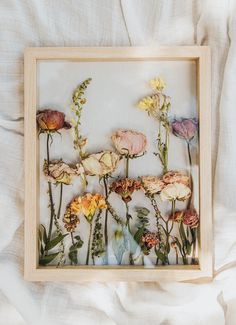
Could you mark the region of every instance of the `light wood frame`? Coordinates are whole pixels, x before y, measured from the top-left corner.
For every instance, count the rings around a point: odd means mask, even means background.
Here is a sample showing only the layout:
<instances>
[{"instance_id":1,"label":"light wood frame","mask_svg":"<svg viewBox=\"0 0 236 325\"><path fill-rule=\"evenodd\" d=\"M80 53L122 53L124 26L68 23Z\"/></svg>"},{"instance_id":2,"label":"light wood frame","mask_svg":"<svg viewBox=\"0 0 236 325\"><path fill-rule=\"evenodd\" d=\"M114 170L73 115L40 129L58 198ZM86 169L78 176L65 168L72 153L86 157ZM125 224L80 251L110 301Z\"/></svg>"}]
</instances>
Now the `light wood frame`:
<instances>
[{"instance_id":1,"label":"light wood frame","mask_svg":"<svg viewBox=\"0 0 236 325\"><path fill-rule=\"evenodd\" d=\"M145 47L107 47L85 48L29 48L25 49L24 72L24 80L25 94L24 98L25 112L25 252L24 275L25 279L31 281L158 281L162 280L181 281L200 279L205 280L211 280L213 273L213 238L212 233L211 160L211 93L210 89L211 69L210 48L203 46L183 46L179 47L159 47L155 48ZM139 266L78 266L74 267L66 266L59 268L50 266L38 267L38 236L37 232L38 226L38 171L37 150L38 146L36 120L36 107L37 99L36 86L37 60L61 60L84 61L101 61L162 60L166 61L175 60L195 60L197 64L197 86L199 125L199 145L200 157L199 161L200 175L200 213L201 217L200 230L200 242L199 265L178 265L150 268Z\"/></svg>"}]
</instances>

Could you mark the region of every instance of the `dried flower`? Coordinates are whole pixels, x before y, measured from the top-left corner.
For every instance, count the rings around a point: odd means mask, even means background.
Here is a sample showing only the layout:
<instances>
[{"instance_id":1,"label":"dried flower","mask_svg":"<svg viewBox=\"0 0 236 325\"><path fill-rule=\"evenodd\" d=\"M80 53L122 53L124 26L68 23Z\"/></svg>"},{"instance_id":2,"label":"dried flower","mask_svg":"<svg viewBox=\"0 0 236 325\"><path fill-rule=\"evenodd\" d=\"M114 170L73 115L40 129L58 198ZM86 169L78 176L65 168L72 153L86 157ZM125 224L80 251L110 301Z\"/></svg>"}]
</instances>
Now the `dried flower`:
<instances>
[{"instance_id":1,"label":"dried flower","mask_svg":"<svg viewBox=\"0 0 236 325\"><path fill-rule=\"evenodd\" d=\"M159 242L159 240L157 234L152 232L148 231L141 237L140 245L142 250L145 255L147 255L149 254L151 249L156 246Z\"/></svg>"},{"instance_id":2,"label":"dried flower","mask_svg":"<svg viewBox=\"0 0 236 325\"><path fill-rule=\"evenodd\" d=\"M158 78L155 78L151 80L150 81L149 83L150 85L154 90L161 91L165 88L166 84L164 80L160 77L156 77Z\"/></svg>"},{"instance_id":3,"label":"dried flower","mask_svg":"<svg viewBox=\"0 0 236 325\"><path fill-rule=\"evenodd\" d=\"M192 118L183 118L179 120L174 120L174 122L172 122L172 131L174 135L185 140L189 142L190 141L193 139L198 130L198 123L196 119Z\"/></svg>"},{"instance_id":4,"label":"dried flower","mask_svg":"<svg viewBox=\"0 0 236 325\"><path fill-rule=\"evenodd\" d=\"M161 191L160 196L161 200L164 201L172 201L176 200L183 201L189 198L191 194L191 191L189 187L183 184L179 183L171 183L173 184L169 184Z\"/></svg>"},{"instance_id":5,"label":"dried flower","mask_svg":"<svg viewBox=\"0 0 236 325\"><path fill-rule=\"evenodd\" d=\"M142 186L145 192L150 195L160 193L162 190L166 185L162 179L163 178L161 178L157 176L145 176L141 177Z\"/></svg>"},{"instance_id":6,"label":"dried flower","mask_svg":"<svg viewBox=\"0 0 236 325\"><path fill-rule=\"evenodd\" d=\"M146 148L147 142L146 136L143 133L130 130L118 130L113 134L111 138L117 151L122 155L127 155L131 157L133 157L144 153Z\"/></svg>"},{"instance_id":7,"label":"dried flower","mask_svg":"<svg viewBox=\"0 0 236 325\"><path fill-rule=\"evenodd\" d=\"M72 176L76 173L74 169L72 168L67 164L61 160L57 160L53 161L48 165L48 162L45 160L44 164L43 169L44 174L49 182L54 183L61 183L67 185L71 184Z\"/></svg>"},{"instance_id":8,"label":"dried flower","mask_svg":"<svg viewBox=\"0 0 236 325\"><path fill-rule=\"evenodd\" d=\"M37 123L40 130L40 132L54 132L59 130L63 128L65 129L69 129L72 127L69 123L65 121L65 114L61 112L49 109L44 109L46 110L38 111L37 114Z\"/></svg>"},{"instance_id":9,"label":"dried flower","mask_svg":"<svg viewBox=\"0 0 236 325\"><path fill-rule=\"evenodd\" d=\"M179 223L183 221L184 215L184 211L176 211L174 214L173 216L173 214L169 216L169 220L173 220L175 222Z\"/></svg>"},{"instance_id":10,"label":"dried flower","mask_svg":"<svg viewBox=\"0 0 236 325\"><path fill-rule=\"evenodd\" d=\"M177 249L178 248L177 241L175 237L173 237L173 239L171 243L171 247L174 249Z\"/></svg>"},{"instance_id":11,"label":"dried flower","mask_svg":"<svg viewBox=\"0 0 236 325\"><path fill-rule=\"evenodd\" d=\"M120 157L116 153L108 151L103 151L103 152L92 154L90 155L86 158L82 160L82 164L87 175L92 175L103 176L108 174L114 171L117 167Z\"/></svg>"},{"instance_id":12,"label":"dried flower","mask_svg":"<svg viewBox=\"0 0 236 325\"><path fill-rule=\"evenodd\" d=\"M179 183L183 184L187 186L189 186L189 176L181 172L177 171L170 171L165 174L164 174L162 179L166 184Z\"/></svg>"},{"instance_id":13,"label":"dried flower","mask_svg":"<svg viewBox=\"0 0 236 325\"><path fill-rule=\"evenodd\" d=\"M170 104L170 97L160 92L159 92L149 96L145 97L138 103L138 107L143 110L144 110L150 115L156 118L158 117L160 112L165 112L165 113L169 110Z\"/></svg>"},{"instance_id":14,"label":"dried flower","mask_svg":"<svg viewBox=\"0 0 236 325\"><path fill-rule=\"evenodd\" d=\"M85 217L89 223L91 223L93 219L95 212L99 209L103 209L107 208L106 202L104 197L100 194L98 193L94 194L90 193L88 193L83 196L79 196L74 198L70 204L70 208L73 214L78 214L82 213Z\"/></svg>"},{"instance_id":15,"label":"dried flower","mask_svg":"<svg viewBox=\"0 0 236 325\"><path fill-rule=\"evenodd\" d=\"M119 180L112 183L110 187L111 191L112 191L120 195L125 203L127 203L132 200L132 195L134 191L141 189L141 182L137 180L125 178L120 180Z\"/></svg>"},{"instance_id":16,"label":"dried flower","mask_svg":"<svg viewBox=\"0 0 236 325\"><path fill-rule=\"evenodd\" d=\"M81 124L81 118L83 107L86 104L85 91L90 83L92 79L90 78L89 78L85 80L73 91L72 98L71 110L74 114L74 118L72 120L73 127L72 132L74 140L74 149L78 150L79 152L80 158L82 159L86 156L85 147L87 143L87 139L82 136L80 128Z\"/></svg>"},{"instance_id":17,"label":"dried flower","mask_svg":"<svg viewBox=\"0 0 236 325\"><path fill-rule=\"evenodd\" d=\"M185 211L184 210L183 223L186 225L193 229L193 228L197 228L199 225L199 216L195 209L189 209Z\"/></svg>"},{"instance_id":18,"label":"dried flower","mask_svg":"<svg viewBox=\"0 0 236 325\"><path fill-rule=\"evenodd\" d=\"M80 222L79 218L78 217L72 210L69 204L67 207L63 218L64 226L68 232L74 232L77 226Z\"/></svg>"}]
</instances>

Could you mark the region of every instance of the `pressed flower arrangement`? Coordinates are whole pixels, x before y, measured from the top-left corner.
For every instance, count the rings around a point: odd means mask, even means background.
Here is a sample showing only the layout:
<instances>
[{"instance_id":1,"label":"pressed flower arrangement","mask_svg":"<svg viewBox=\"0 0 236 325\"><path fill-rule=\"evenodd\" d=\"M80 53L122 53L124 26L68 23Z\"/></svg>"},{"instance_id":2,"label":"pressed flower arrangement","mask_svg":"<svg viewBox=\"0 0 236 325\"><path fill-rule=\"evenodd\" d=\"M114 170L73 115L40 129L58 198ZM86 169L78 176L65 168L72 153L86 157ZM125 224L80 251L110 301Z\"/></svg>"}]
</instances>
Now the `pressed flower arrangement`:
<instances>
[{"instance_id":1,"label":"pressed flower arrangement","mask_svg":"<svg viewBox=\"0 0 236 325\"><path fill-rule=\"evenodd\" d=\"M37 227L37 269L74 270L105 270L106 266L113 270L153 269L170 275L169 270L191 270L194 279L194 272L201 269L201 248L204 243L202 232L204 221L202 214L202 187L203 181L199 182L199 153L202 149L199 145L199 131L201 127L196 102L189 100L183 104L189 108L181 111L181 102L173 87L170 74L161 72L164 77L160 77L157 70L150 79L139 77L136 81L136 86L139 92L135 91L131 101L125 100L127 115L119 116L115 125L116 116L109 118L108 108L119 114L118 108L124 100L122 96L118 105L112 98L110 83L104 84L105 93L104 102L98 101L96 86L101 89L98 76L90 68L90 74L83 73L84 78L78 77L78 83L66 90L70 98L62 107L59 100L56 105L48 99L50 91L47 91L47 106L44 100L38 102L36 118L37 134L40 151L39 156L40 192L40 218ZM184 273L180 273L178 279L185 279ZM198 96L194 92L188 98ZM145 275L138 278L146 279ZM209 259L207 263L209 269Z\"/></svg>"},{"instance_id":2,"label":"pressed flower arrangement","mask_svg":"<svg viewBox=\"0 0 236 325\"><path fill-rule=\"evenodd\" d=\"M135 130L119 129L111 134L111 141L114 151L105 150L95 153L85 152L84 148L89 139L81 137L80 131L83 127L81 122L82 106L86 103L85 90L92 80L88 78L77 87L72 96L72 110L78 120L72 119L72 124L66 122L64 113L49 109L40 110L37 114L37 121L39 134L46 134L47 155L43 167L43 172L48 185L50 219L48 231L44 225L40 225L40 252L39 265L46 265L54 262L59 266L69 263L73 265L84 264L89 265L117 263L118 264L145 265L147 259L149 264L153 263L153 255L155 259L155 265L169 265L171 256L174 250L176 264L197 264L196 251L200 218L192 200L193 190L191 144L198 132L198 123L196 118L185 118L171 120L170 110L171 106L171 98L163 93L166 84L162 78L158 77L150 81L150 85L154 90L154 94L143 98L138 104L138 108L145 111L150 117L155 119L157 126L157 148L158 152L153 154L159 159L163 171L158 175L140 175L135 178L130 178L133 160L140 159L145 155L147 148L147 138L145 134ZM53 160L50 156L50 148L53 144L53 137L67 129L72 129L73 148L78 152L78 157L74 165L65 163L63 159ZM187 160L188 171L173 171L169 169L169 151L171 140L175 136L180 138L187 150ZM74 177L82 175L83 188L67 205L65 211L61 211L63 195L63 186L72 184ZM150 202L152 210L145 206L137 206L133 212L130 208L130 204L136 191L141 191ZM98 178L101 183L101 193L88 192L89 181L88 176ZM113 194L125 207L124 214L118 215L109 199ZM58 209L56 212L52 184L60 187ZM79 231L81 218L85 218L88 224L88 230L83 233ZM119 164L124 164L124 172L116 176L112 176ZM83 245L87 245L85 262L79 251ZM71 238L71 246L65 249L66 236ZM113 219L114 225L108 229L108 218ZM155 219L155 227L150 230L150 221ZM115 255L116 261L110 262L110 254ZM180 209L177 202L183 202L185 206ZM162 205L168 203L167 209L163 210ZM54 227L55 235L51 236Z\"/></svg>"}]
</instances>

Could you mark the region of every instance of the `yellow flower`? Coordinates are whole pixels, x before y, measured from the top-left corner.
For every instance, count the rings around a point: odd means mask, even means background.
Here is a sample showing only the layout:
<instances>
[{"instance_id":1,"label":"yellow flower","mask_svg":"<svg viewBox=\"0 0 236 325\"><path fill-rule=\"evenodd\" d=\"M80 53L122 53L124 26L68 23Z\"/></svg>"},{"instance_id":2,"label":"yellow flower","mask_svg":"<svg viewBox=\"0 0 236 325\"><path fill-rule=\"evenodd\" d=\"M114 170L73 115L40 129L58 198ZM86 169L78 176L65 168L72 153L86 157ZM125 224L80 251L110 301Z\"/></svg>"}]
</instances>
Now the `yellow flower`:
<instances>
[{"instance_id":1,"label":"yellow flower","mask_svg":"<svg viewBox=\"0 0 236 325\"><path fill-rule=\"evenodd\" d=\"M103 209L107 208L106 202L104 197L100 194L98 193L94 194L88 193L83 196L79 196L77 197L71 202L70 207L72 212L76 214L82 213L85 217L89 223L91 223L93 219L95 213L97 209Z\"/></svg>"},{"instance_id":2,"label":"yellow flower","mask_svg":"<svg viewBox=\"0 0 236 325\"><path fill-rule=\"evenodd\" d=\"M151 80L150 81L149 83L151 87L155 90L161 91L165 88L166 84L162 78L158 77L159 78L155 78Z\"/></svg>"},{"instance_id":3,"label":"yellow flower","mask_svg":"<svg viewBox=\"0 0 236 325\"><path fill-rule=\"evenodd\" d=\"M148 97L144 97L138 104L138 107L141 109L146 111L155 110L156 106L156 103L153 97L149 96L146 96Z\"/></svg>"},{"instance_id":4,"label":"yellow flower","mask_svg":"<svg viewBox=\"0 0 236 325\"><path fill-rule=\"evenodd\" d=\"M143 110L147 111L150 116L157 117L159 113L160 112L166 112L169 110L170 106L170 97L160 92L157 92L157 93L151 96L145 97L138 103L138 107Z\"/></svg>"}]
</instances>

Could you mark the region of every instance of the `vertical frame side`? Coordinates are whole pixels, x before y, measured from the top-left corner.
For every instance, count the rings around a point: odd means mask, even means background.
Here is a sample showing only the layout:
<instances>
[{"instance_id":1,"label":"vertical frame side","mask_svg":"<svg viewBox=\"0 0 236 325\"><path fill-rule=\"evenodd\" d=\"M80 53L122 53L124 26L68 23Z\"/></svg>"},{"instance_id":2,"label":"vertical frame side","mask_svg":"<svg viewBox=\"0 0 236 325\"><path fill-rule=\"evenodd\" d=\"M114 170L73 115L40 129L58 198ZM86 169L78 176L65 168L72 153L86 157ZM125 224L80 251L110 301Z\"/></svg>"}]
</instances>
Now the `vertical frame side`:
<instances>
[{"instance_id":1,"label":"vertical frame side","mask_svg":"<svg viewBox=\"0 0 236 325\"><path fill-rule=\"evenodd\" d=\"M200 163L200 213L201 217L200 226L200 266L202 271L208 276L212 276L213 270L213 245L212 208L212 187L211 154L211 82L210 84L211 76L211 55L209 47L203 47L199 58L198 69L198 80L199 114L200 127L199 133L200 157L199 161Z\"/></svg>"},{"instance_id":2,"label":"vertical frame side","mask_svg":"<svg viewBox=\"0 0 236 325\"><path fill-rule=\"evenodd\" d=\"M37 266L37 177L36 179L37 171L37 132L35 115L36 111L36 57L30 49L26 49L24 57L24 107L25 105L24 114L24 152L25 174L25 229L24 236L25 234L24 271L24 276L26 279L30 278L31 273L35 271Z\"/></svg>"}]
</instances>

